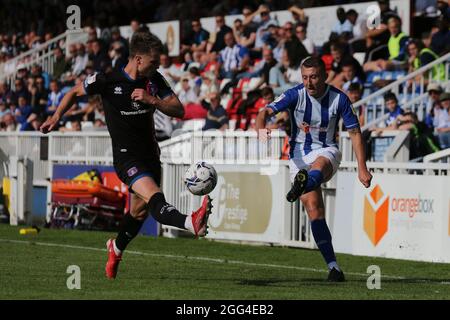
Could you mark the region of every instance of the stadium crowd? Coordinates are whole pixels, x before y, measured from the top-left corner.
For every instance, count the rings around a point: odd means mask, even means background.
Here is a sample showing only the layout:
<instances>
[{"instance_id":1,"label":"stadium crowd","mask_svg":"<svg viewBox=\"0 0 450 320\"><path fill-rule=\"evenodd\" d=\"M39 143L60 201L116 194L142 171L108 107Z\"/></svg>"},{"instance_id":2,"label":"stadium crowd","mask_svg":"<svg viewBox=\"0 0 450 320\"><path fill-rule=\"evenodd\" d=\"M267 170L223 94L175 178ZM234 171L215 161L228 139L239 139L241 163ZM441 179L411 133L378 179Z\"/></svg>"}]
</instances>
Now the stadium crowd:
<instances>
[{"instance_id":1,"label":"stadium crowd","mask_svg":"<svg viewBox=\"0 0 450 320\"><path fill-rule=\"evenodd\" d=\"M224 14L215 14L216 34L211 34L203 28L200 19L194 18L182 33L181 56L175 59L166 53L162 53L160 71L170 84L185 108L185 117L181 122L159 113L154 113L158 139L168 139L176 128L191 129L200 123L203 130L216 129L253 130L258 110L272 101L285 90L302 82L300 66L302 60L311 55L319 55L326 64L328 75L327 82L346 92L353 103L360 100L364 95L393 81L384 79L372 81L374 73L388 72L401 76L414 71L450 51L449 9L447 1L426 1L432 4L416 10L417 15L433 15L434 25L414 38L401 29L401 18L391 9L388 0L378 0L381 13L381 25L377 29L367 30L366 17L362 17L354 10L337 9L336 20L327 42L318 48L308 36L310 26L303 6L295 5L288 1L271 1L258 5L240 7L237 1L225 1L221 10L227 14L242 14L243 18L235 20L232 25L226 25ZM99 17L101 33L91 26L87 43L72 44L65 53L62 46L56 45L52 48L55 56L52 75L45 72L37 64L28 69L19 64L17 77L11 87L0 81L0 131L36 131L46 118L52 115L65 93L75 84L83 81L87 75L97 72L109 72L122 69L127 64L129 39L123 38L117 25L122 23L105 15ZM445 77L445 64L440 64L431 70L431 81L426 83L430 104L424 121L418 121L417 115L401 108L398 97L389 92L385 97L385 105L389 112L389 118L379 127L370 128L365 134L369 145L373 131L379 133L387 129L412 130L417 146L414 158L450 146L449 94L439 84ZM60 121L60 131L106 130L101 98L93 97L80 98ZM53 32L43 32L41 23L27 33L1 34L0 63L52 39L60 31L56 25ZM124 6L124 15L134 32L145 29L144 17L130 18L133 6L143 2L146 6L153 1L112 1L112 9ZM179 7L178 2L165 6L161 5L146 22L170 19ZM292 13L292 20L282 25L270 17L273 9L287 9ZM267 125L289 131L289 114L281 113ZM359 110L361 124L368 123L361 106ZM355 53L362 53L361 59L355 59ZM13 25L19 31L20 25Z\"/></svg>"}]
</instances>

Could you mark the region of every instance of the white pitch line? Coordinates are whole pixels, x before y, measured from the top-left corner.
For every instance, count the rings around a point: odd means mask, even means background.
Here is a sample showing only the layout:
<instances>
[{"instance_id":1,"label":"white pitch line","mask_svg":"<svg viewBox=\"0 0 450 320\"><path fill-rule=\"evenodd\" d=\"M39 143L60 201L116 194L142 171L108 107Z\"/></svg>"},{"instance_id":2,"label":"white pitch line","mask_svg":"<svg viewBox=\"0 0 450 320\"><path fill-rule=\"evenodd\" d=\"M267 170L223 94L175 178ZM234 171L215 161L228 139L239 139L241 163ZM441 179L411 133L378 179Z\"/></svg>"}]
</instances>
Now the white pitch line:
<instances>
[{"instance_id":1,"label":"white pitch line","mask_svg":"<svg viewBox=\"0 0 450 320\"><path fill-rule=\"evenodd\" d=\"M254 263L236 260L232 260L215 258L194 256L189 256L165 254L150 253L138 251L127 250L126 253L128 254L148 256L157 257L161 257L171 259L183 259L196 260L226 264L224 263L250 266L271 268L286 269L322 273L328 273L328 271L319 269L304 267L286 265ZM82 246L52 243L17 240L4 239L0 239L0 242L6 242L22 244L30 244L42 246L67 248L85 250L106 252L108 250L99 248ZM388 275L381 275L381 278L405 280L409 279L405 277ZM367 278L370 274L350 272L346 272L346 274ZM419 280L414 280L417 282L434 283L423 279ZM450 282L443 281L438 284L450 285Z\"/></svg>"}]
</instances>

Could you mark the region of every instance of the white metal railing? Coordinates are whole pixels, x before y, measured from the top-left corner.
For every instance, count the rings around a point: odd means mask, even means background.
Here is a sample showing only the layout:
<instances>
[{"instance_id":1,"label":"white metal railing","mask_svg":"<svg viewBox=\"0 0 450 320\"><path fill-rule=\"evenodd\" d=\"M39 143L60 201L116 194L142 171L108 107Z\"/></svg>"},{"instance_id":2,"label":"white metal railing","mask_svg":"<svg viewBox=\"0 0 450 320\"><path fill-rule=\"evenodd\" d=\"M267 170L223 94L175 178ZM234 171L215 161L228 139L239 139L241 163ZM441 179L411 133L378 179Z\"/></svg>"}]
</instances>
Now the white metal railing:
<instances>
[{"instance_id":1,"label":"white metal railing","mask_svg":"<svg viewBox=\"0 0 450 320\"><path fill-rule=\"evenodd\" d=\"M112 150L111 139L108 132L56 132L45 135L38 132L0 132L0 160L7 161L11 156L22 157L26 157L32 161L34 166L33 175L33 185L46 186L51 172L50 166L52 162L65 163L95 163L112 164Z\"/></svg>"},{"instance_id":2,"label":"white metal railing","mask_svg":"<svg viewBox=\"0 0 450 320\"><path fill-rule=\"evenodd\" d=\"M448 148L428 155L423 158L423 162L426 163L450 163L450 148Z\"/></svg>"},{"instance_id":3,"label":"white metal railing","mask_svg":"<svg viewBox=\"0 0 450 320\"><path fill-rule=\"evenodd\" d=\"M381 162L379 161L396 162L407 162L409 159L409 142L410 138L409 131L395 130L385 130L378 135L374 132L370 133L373 140L372 145L372 159L367 159L367 161L374 161ZM356 157L353 151L352 143L348 132L342 131L339 137L339 147L342 153L342 161L356 161Z\"/></svg>"},{"instance_id":4,"label":"white metal railing","mask_svg":"<svg viewBox=\"0 0 450 320\"><path fill-rule=\"evenodd\" d=\"M271 138L267 143L259 141L257 137L256 131L235 131L231 130L219 131L210 130L212 131L196 131L182 134L171 139L160 143L161 153L161 161L165 162L180 163L193 163L200 160L212 163L212 164L217 162L229 164L245 164L268 163L271 161L280 159L286 133L278 130L273 130L271 134Z\"/></svg>"},{"instance_id":5,"label":"white metal railing","mask_svg":"<svg viewBox=\"0 0 450 320\"><path fill-rule=\"evenodd\" d=\"M55 60L53 52L54 47L63 45L62 47L63 51L68 52L68 47L74 43L86 43L88 35L84 30L69 30L64 33L57 36L35 48L29 50L11 59L4 63L0 64L0 81L4 81L14 89L14 80L17 74L17 68L20 64L29 69L32 65L37 64L42 66L42 70L50 74L53 74L53 64Z\"/></svg>"},{"instance_id":6,"label":"white metal railing","mask_svg":"<svg viewBox=\"0 0 450 320\"><path fill-rule=\"evenodd\" d=\"M383 97L385 93L391 91L396 94L399 99L399 104L409 106L407 107L417 112L420 120L425 113L423 109L426 107L422 102L426 97L426 83L435 82L432 78L432 73L429 71L434 67L440 64L444 64L445 68L445 79L439 82L441 85L448 89L450 85L449 77L450 57L450 53L447 54L411 73L399 79L364 98L356 102L353 106L357 108L363 107L364 119L376 120L386 114ZM410 89L408 86L408 82L412 83Z\"/></svg>"}]
</instances>

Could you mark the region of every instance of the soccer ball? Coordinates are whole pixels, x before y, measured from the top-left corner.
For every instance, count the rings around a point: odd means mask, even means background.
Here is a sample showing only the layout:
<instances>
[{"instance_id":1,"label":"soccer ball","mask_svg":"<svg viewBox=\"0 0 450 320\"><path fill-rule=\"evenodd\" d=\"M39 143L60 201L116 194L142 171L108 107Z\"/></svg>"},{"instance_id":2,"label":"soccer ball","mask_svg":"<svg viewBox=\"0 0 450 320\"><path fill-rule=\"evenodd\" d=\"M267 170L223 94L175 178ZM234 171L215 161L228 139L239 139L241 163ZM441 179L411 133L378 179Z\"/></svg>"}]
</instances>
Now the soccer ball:
<instances>
[{"instance_id":1,"label":"soccer ball","mask_svg":"<svg viewBox=\"0 0 450 320\"><path fill-rule=\"evenodd\" d=\"M202 161L196 163L189 167L185 174L184 178L184 182L187 188L192 194L197 195L205 195L210 193L215 187L217 183L217 174L213 166Z\"/></svg>"}]
</instances>

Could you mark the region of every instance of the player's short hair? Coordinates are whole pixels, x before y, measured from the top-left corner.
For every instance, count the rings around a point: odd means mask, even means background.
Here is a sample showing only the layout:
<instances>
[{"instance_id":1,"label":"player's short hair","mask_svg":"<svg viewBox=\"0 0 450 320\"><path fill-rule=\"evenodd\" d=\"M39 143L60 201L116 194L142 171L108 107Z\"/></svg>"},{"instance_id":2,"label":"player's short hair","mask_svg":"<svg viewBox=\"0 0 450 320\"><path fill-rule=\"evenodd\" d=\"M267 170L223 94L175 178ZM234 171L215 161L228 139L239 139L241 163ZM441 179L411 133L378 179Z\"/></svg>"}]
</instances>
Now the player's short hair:
<instances>
[{"instance_id":1,"label":"player's short hair","mask_svg":"<svg viewBox=\"0 0 450 320\"><path fill-rule=\"evenodd\" d=\"M301 65L301 67L308 68L319 68L321 72L326 73L326 68L325 64L321 58L312 56L310 56L302 60Z\"/></svg>"},{"instance_id":2,"label":"player's short hair","mask_svg":"<svg viewBox=\"0 0 450 320\"><path fill-rule=\"evenodd\" d=\"M164 51L164 47L161 41L158 37L153 34L149 32L135 32L132 37L130 45L130 56L133 57L139 54L148 54L152 51L159 53L161 53Z\"/></svg>"}]
</instances>

